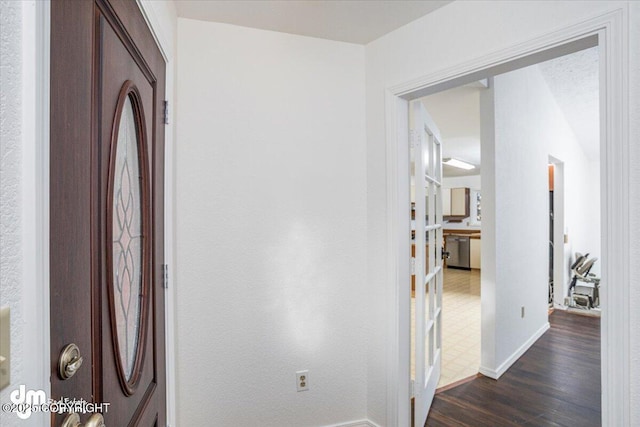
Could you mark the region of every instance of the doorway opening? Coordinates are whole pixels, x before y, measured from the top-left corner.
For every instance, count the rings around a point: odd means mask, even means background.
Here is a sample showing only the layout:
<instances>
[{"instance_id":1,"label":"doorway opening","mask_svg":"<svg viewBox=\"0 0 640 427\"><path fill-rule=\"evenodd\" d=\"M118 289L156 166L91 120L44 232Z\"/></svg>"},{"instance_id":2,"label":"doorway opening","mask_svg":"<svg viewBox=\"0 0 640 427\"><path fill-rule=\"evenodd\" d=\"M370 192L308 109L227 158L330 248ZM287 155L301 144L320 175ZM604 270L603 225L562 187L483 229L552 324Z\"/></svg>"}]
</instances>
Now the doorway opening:
<instances>
[{"instance_id":1,"label":"doorway opening","mask_svg":"<svg viewBox=\"0 0 640 427\"><path fill-rule=\"evenodd\" d=\"M481 304L481 332L482 338L480 372L496 380L549 328L548 317L549 303L554 302L558 307L566 308L563 292L568 276L565 254L566 227L552 225L549 221L549 207L548 168L550 147L558 147L566 136L574 133L546 80L538 60L493 73L487 71L488 89L480 101L482 113L481 150L483 163L481 175L482 193L478 191L474 201L478 208L478 217L483 219L482 237ZM519 103L524 99L530 100L536 94L530 91L532 81L544 87L545 99L536 101L536 116L528 118L530 127L525 127L525 138L517 134L517 127L526 122L520 117L513 118L513 114L526 113ZM549 58L561 58L572 53L588 51L598 56L597 39L591 38L575 45L571 49L549 54ZM495 321L497 311L507 318L514 317L509 322L513 329L521 329L528 336L515 338L519 333L499 331ZM431 91L424 90L411 93L410 99L425 103L425 97L439 95L454 84ZM597 221L600 225L599 196L597 205L585 197L572 207L571 213L579 212L588 206L598 212ZM512 349L505 345L507 356L497 361L496 344L512 339L519 340L521 344ZM500 289L501 295L498 302L496 280L522 284L515 291ZM573 232L577 241L587 240L588 226L577 224ZM552 127L560 126L564 131L554 137L537 119L548 120ZM584 189L594 185L586 179L571 179L581 185L575 192L584 196ZM596 185L600 186L599 163L583 162L581 173L595 167L598 171ZM443 213L448 208L453 209L451 191L448 197L442 197ZM442 355L444 361L447 339L446 320L444 320ZM568 150L576 160L579 156L574 146L566 146L559 151ZM467 207L471 205L471 185L467 191ZM442 304L443 320L448 318L447 306ZM550 253L550 243L563 247ZM562 255L562 264L556 265L556 253ZM423 419L413 418L414 425L423 425ZM537 185L530 184L537 175L542 178ZM454 246L446 246L446 236L443 242L446 253ZM470 268L469 264L459 265L457 258L455 267ZM443 154L446 149L446 137L443 131ZM599 252L599 235L590 235L596 241ZM538 219L531 220L540 209L542 213ZM555 202L560 193L555 193L550 201ZM462 233L454 228L452 238ZM539 236L541 228L547 230L546 235ZM498 234L499 229L514 232ZM556 229L563 233L558 241ZM470 218L470 212L465 212L463 218ZM556 118L562 119L564 123L555 123ZM411 352L418 346L412 342ZM596 91L596 106L600 100ZM554 217L558 208L554 202ZM599 110L594 121L598 122ZM412 328L412 340L416 336ZM435 116L433 109L426 108ZM448 229L443 225L445 236ZM556 278L562 272L564 277ZM574 145L578 143L574 135ZM485 230L485 217L488 223Z\"/></svg>"},{"instance_id":2,"label":"doorway opening","mask_svg":"<svg viewBox=\"0 0 640 427\"><path fill-rule=\"evenodd\" d=\"M600 153L600 62L598 46L537 64L549 90L564 120L555 125L558 134L567 134L549 147L548 155L549 199L549 296L550 308L561 309L599 315L599 285L601 257ZM562 130L562 123L569 129Z\"/></svg>"},{"instance_id":3,"label":"doorway opening","mask_svg":"<svg viewBox=\"0 0 640 427\"><path fill-rule=\"evenodd\" d=\"M481 353L481 159L481 125L480 94L488 89L487 79L475 82L436 93L419 99L430 114L439 128L442 137L443 159L442 196L444 249L448 255L444 260L443 279L443 330L441 378L438 383L438 391L452 387L476 376L479 372Z\"/></svg>"}]
</instances>

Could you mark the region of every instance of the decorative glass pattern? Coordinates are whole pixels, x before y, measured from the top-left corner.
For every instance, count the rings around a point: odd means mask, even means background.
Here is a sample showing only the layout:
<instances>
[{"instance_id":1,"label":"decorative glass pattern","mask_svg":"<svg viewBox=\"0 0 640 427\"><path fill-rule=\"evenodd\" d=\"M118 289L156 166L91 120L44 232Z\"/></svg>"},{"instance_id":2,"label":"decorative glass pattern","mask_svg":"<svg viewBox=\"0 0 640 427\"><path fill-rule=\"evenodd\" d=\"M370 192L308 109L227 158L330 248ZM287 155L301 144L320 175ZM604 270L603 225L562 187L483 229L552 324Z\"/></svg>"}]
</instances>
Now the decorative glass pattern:
<instances>
[{"instance_id":1,"label":"decorative glass pattern","mask_svg":"<svg viewBox=\"0 0 640 427\"><path fill-rule=\"evenodd\" d=\"M143 246L141 200L141 186L142 178L140 168L136 124L131 98L127 97L123 109L118 132L115 161L112 222L113 238L113 274L114 302L120 358L127 381L131 379L135 362L140 324L142 286Z\"/></svg>"}]
</instances>

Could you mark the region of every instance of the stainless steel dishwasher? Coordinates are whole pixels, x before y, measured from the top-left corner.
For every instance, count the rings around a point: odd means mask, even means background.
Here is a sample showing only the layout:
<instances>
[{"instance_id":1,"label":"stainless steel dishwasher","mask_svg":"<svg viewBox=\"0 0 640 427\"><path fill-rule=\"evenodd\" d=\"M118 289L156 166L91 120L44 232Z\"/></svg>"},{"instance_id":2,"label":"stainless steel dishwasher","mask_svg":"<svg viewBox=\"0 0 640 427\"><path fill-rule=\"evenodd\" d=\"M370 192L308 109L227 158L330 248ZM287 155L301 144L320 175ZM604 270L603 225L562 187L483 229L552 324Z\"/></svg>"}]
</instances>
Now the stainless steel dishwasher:
<instances>
[{"instance_id":1,"label":"stainless steel dishwasher","mask_svg":"<svg viewBox=\"0 0 640 427\"><path fill-rule=\"evenodd\" d=\"M470 269L470 239L468 236L450 235L445 237L446 247L446 251L449 252L449 257L447 260L447 267L451 268Z\"/></svg>"}]
</instances>

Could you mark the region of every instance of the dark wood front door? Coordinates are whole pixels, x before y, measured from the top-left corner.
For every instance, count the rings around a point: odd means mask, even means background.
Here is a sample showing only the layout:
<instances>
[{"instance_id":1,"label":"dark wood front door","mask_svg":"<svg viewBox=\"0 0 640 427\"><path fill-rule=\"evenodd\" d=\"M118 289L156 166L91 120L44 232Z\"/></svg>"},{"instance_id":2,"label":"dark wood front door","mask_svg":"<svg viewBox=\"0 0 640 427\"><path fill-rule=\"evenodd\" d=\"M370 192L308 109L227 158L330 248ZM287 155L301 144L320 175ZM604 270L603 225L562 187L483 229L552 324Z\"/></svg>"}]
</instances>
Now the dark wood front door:
<instances>
[{"instance_id":1,"label":"dark wood front door","mask_svg":"<svg viewBox=\"0 0 640 427\"><path fill-rule=\"evenodd\" d=\"M103 405L101 411L106 427L166 426L165 341L163 272L164 255L163 214L164 148L163 104L165 85L165 62L135 1L103 0L61 1L51 3L51 130L50 155L51 387L53 399L81 399ZM52 425L60 426L69 414L52 415ZM84 426L93 414L78 414L79 421ZM67 362L60 367L60 358L66 347Z\"/></svg>"}]
</instances>

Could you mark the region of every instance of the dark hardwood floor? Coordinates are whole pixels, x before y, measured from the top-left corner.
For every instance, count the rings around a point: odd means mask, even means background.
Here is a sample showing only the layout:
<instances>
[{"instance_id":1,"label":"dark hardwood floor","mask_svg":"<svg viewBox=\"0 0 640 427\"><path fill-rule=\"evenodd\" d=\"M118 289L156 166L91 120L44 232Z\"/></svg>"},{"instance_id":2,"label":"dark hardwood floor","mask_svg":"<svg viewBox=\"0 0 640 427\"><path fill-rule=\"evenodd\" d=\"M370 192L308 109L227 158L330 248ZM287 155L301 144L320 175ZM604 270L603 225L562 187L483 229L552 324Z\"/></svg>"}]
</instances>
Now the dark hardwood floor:
<instances>
[{"instance_id":1,"label":"dark hardwood floor","mask_svg":"<svg viewBox=\"0 0 640 427\"><path fill-rule=\"evenodd\" d=\"M551 328L497 381L483 376L449 390L436 394L426 426L462 427L541 426L551 426L584 427L601 425L600 319L556 310L550 317Z\"/></svg>"}]
</instances>

